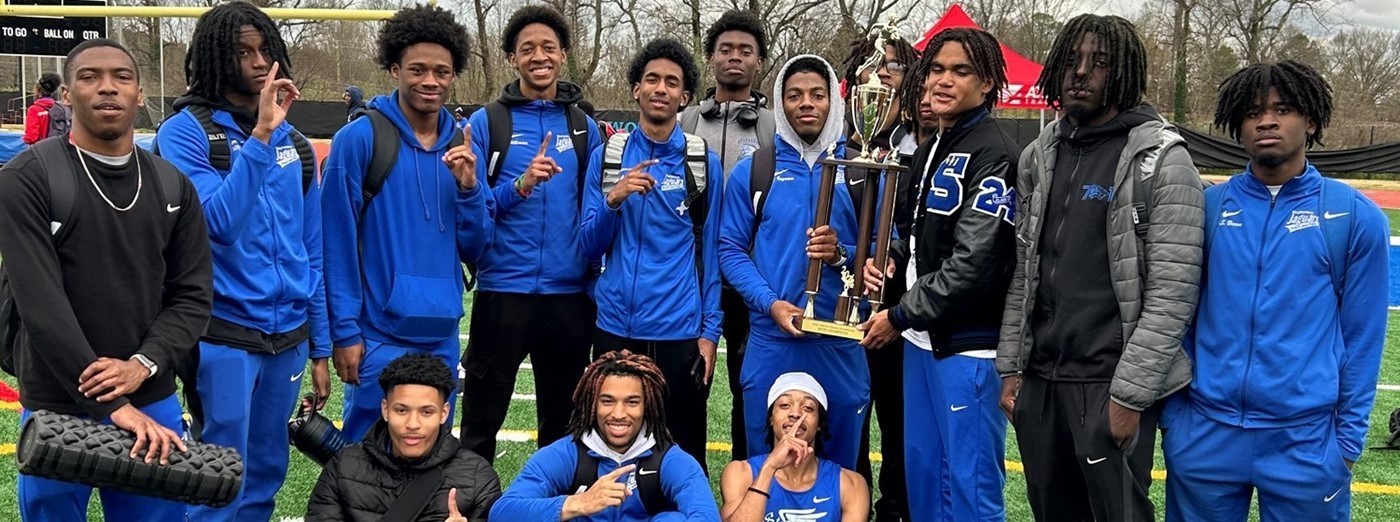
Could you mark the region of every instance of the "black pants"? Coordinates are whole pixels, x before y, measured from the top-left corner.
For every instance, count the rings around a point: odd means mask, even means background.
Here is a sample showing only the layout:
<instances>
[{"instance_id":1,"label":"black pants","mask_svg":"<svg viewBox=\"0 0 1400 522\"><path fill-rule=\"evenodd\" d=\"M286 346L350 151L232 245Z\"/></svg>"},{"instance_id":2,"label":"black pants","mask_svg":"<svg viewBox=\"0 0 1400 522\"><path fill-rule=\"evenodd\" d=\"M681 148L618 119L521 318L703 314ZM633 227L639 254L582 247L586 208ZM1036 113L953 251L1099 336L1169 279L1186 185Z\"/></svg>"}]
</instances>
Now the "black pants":
<instances>
[{"instance_id":1,"label":"black pants","mask_svg":"<svg viewBox=\"0 0 1400 522\"><path fill-rule=\"evenodd\" d=\"M661 371L666 383L666 391L663 407L666 414L666 425L676 445L696 459L706 473L707 405L709 386L698 384L691 372L697 365L702 378L705 364L699 354L697 340L663 341L648 341L624 338L595 328L594 358L610 351L625 350L650 357Z\"/></svg>"},{"instance_id":2,"label":"black pants","mask_svg":"<svg viewBox=\"0 0 1400 522\"><path fill-rule=\"evenodd\" d=\"M462 395L462 444L491 462L496 457L496 436L506 418L520 365L526 356L530 355L534 370L538 429L537 444L542 447L564 437L573 407L572 394L589 360L589 350L596 313L595 304L584 294L548 295L515 294L478 291L473 306L468 347L463 357L466 374Z\"/></svg>"},{"instance_id":3,"label":"black pants","mask_svg":"<svg viewBox=\"0 0 1400 522\"><path fill-rule=\"evenodd\" d=\"M1027 375L1024 379L1013 415L1013 421L1024 465L1029 501L1036 519L1040 521L1076 521L1149 522L1155 519L1154 508L1149 496L1156 431L1161 410L1161 401L1142 412L1137 437L1123 450L1112 439L1108 421L1109 383L1053 382Z\"/></svg>"},{"instance_id":4,"label":"black pants","mask_svg":"<svg viewBox=\"0 0 1400 522\"><path fill-rule=\"evenodd\" d=\"M878 411L878 425L882 435L881 446L882 466L879 476L880 499L872 503L876 522L909 520L904 460L904 428L903 373L904 341L902 337L896 337L894 341L876 350L866 350L866 358L871 378L871 413ZM856 471L865 477L868 485L873 489L870 437L871 415L866 414Z\"/></svg>"},{"instance_id":5,"label":"black pants","mask_svg":"<svg viewBox=\"0 0 1400 522\"><path fill-rule=\"evenodd\" d=\"M750 329L749 309L738 292L726 286L721 292L721 308L723 312L722 333L727 349L726 365L728 374L728 384L731 394L731 431L732 460L744 460L748 458L746 447L742 393L740 378L745 349Z\"/></svg>"}]
</instances>

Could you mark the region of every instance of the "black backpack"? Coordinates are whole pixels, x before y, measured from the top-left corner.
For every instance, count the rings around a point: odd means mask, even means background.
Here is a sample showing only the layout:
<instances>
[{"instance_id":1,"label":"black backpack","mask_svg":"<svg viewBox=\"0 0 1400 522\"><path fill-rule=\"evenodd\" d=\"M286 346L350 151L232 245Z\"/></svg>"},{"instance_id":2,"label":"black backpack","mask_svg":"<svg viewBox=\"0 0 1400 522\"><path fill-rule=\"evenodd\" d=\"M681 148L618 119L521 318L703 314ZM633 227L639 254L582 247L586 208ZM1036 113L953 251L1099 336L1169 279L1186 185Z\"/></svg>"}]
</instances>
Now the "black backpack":
<instances>
[{"instance_id":1,"label":"black backpack","mask_svg":"<svg viewBox=\"0 0 1400 522\"><path fill-rule=\"evenodd\" d=\"M749 200L754 206L754 215L749 246L751 254L762 218L765 204L773 184L775 173L775 148L770 146L757 148L752 155L752 162L750 172L750 195ZM851 200L855 209L859 210L861 206L861 192L851 192L848 184L847 193Z\"/></svg>"},{"instance_id":2,"label":"black backpack","mask_svg":"<svg viewBox=\"0 0 1400 522\"><path fill-rule=\"evenodd\" d=\"M400 131L382 112L376 109L370 109L360 114L369 118L371 124L373 147L369 164L362 182L362 202L360 215L361 221L371 202L382 189L397 159L402 138ZM465 137L461 129L453 125L453 134L449 143L449 149L464 144Z\"/></svg>"},{"instance_id":3,"label":"black backpack","mask_svg":"<svg viewBox=\"0 0 1400 522\"><path fill-rule=\"evenodd\" d=\"M226 172L231 166L231 151L226 133L220 126L213 121L213 112L209 107L201 105L191 105L188 109L206 134L208 142L210 166L216 170ZM293 129L291 139L302 165L302 185L304 194L309 191L312 185L316 181L317 167L314 150L309 142L300 132ZM159 155L158 147L153 145L152 152Z\"/></svg>"},{"instance_id":4,"label":"black backpack","mask_svg":"<svg viewBox=\"0 0 1400 522\"><path fill-rule=\"evenodd\" d=\"M509 108L498 99L486 104L483 108L486 112L489 128L487 150L488 171L486 183L488 187L496 187L506 155L511 147L513 129L513 117ZM590 155L588 148L588 136L590 131L598 131L597 126L590 122L586 114L574 104L567 104L565 111L570 137L577 160L577 204L582 215L583 196ZM468 263L464 289L469 291L474 287L478 266L474 263ZM590 272L595 274L599 271L596 266L590 266Z\"/></svg>"},{"instance_id":5,"label":"black backpack","mask_svg":"<svg viewBox=\"0 0 1400 522\"><path fill-rule=\"evenodd\" d=\"M67 135L71 128L71 113L70 108L56 100L48 112L49 122L47 137L54 137Z\"/></svg>"},{"instance_id":6,"label":"black backpack","mask_svg":"<svg viewBox=\"0 0 1400 522\"><path fill-rule=\"evenodd\" d=\"M55 246L59 245L70 233L71 228L66 226L70 221L77 195L79 174L69 154L66 137L51 137L35 144L32 153L47 177L49 192L50 221L60 224L51 237ZM16 374L14 356L18 334L22 329L20 314L11 292L7 271L0 264L0 369L12 376ZM147 152L137 147L136 152L137 161L141 161L154 167L162 197L167 206L180 204L183 174L167 162L154 160ZM179 213L167 213L172 231Z\"/></svg>"},{"instance_id":7,"label":"black backpack","mask_svg":"<svg viewBox=\"0 0 1400 522\"><path fill-rule=\"evenodd\" d=\"M708 148L704 138L687 133L685 170L686 195L683 205L691 216L697 272L697 278L703 278L703 234L708 211L708 200L705 196L712 186L709 182L708 169ZM609 137L605 144L601 181L603 194L608 193L624 175L621 158L630 134L620 132ZM721 190L723 185L713 188Z\"/></svg>"},{"instance_id":8,"label":"black backpack","mask_svg":"<svg viewBox=\"0 0 1400 522\"><path fill-rule=\"evenodd\" d=\"M636 493L639 494L649 516L679 509L674 501L666 497L662 489L659 471L665 456L672 444L658 442L652 449L649 455L636 461L636 468L632 471L636 478ZM578 460L572 482L565 492L566 496L584 492L599 479L598 460L588 455L589 450L579 439L574 438Z\"/></svg>"}]
</instances>

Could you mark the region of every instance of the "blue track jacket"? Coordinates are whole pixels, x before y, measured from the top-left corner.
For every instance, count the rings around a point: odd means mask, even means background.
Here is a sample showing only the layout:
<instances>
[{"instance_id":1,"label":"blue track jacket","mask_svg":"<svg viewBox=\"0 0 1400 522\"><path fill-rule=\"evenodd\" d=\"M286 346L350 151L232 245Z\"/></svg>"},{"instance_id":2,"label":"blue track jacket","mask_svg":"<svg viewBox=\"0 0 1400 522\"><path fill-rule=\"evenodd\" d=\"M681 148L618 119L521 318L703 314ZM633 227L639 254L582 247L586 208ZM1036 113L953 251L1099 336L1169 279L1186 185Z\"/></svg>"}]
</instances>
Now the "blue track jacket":
<instances>
[{"instance_id":1,"label":"blue track jacket","mask_svg":"<svg viewBox=\"0 0 1400 522\"><path fill-rule=\"evenodd\" d=\"M573 480L578 460L578 448L571 434L537 451L527 462L501 498L493 505L489 518L493 520L522 521L556 521L560 519L566 497L576 492L567 491ZM592 516L572 519L576 521L617 522L668 522L683 521L698 522L719 520L718 511L706 477L696 461L677 446L672 445L662 461L659 472L662 492L676 504L678 510L649 517L641 499L635 492L624 500L621 506L610 508ZM598 477L605 475L621 466L616 462L589 450L589 455L598 459ZM652 453L647 450L636 458L622 464L633 464ZM618 480L627 481L631 476Z\"/></svg>"},{"instance_id":2,"label":"blue track jacket","mask_svg":"<svg viewBox=\"0 0 1400 522\"><path fill-rule=\"evenodd\" d=\"M330 356L330 338L327 325L325 289L322 280L321 229L318 182L303 195L302 163L291 139L293 127L285 122L275 129L267 143L250 137L226 106L193 97L177 100L177 108L197 103L212 108L214 122L226 132L232 160L228 171L216 171L210 164L208 136L188 109L178 112L161 125L156 137L159 153L190 178L198 192L209 229L214 270L214 298L212 316L268 334L289 332L310 321L313 359Z\"/></svg>"},{"instance_id":3,"label":"blue track jacket","mask_svg":"<svg viewBox=\"0 0 1400 522\"><path fill-rule=\"evenodd\" d=\"M621 162L623 174L634 165L652 159L660 161L647 170L658 183L649 194L631 194L617 210L609 209L602 187L603 155L607 147L599 147L590 160L584 213L580 235L585 257L596 260L606 255L606 266L593 295L598 307L597 327L630 340L667 341L702 338L718 342L722 313L719 306L720 276L717 249L723 177L718 156L711 151L708 156L706 196L708 203L700 262L703 272L697 278L693 219L684 203L687 194L686 171L686 137L677 125L666 142L658 143L639 131L631 134L624 149Z\"/></svg>"},{"instance_id":4,"label":"blue track jacket","mask_svg":"<svg viewBox=\"0 0 1400 522\"><path fill-rule=\"evenodd\" d=\"M1213 190L1224 190L1219 216L1206 216L1206 226L1214 227L1208 247L1193 346L1186 346L1196 366L1190 397L1197 410L1218 422L1248 428L1276 428L1306 424L1326 415L1334 418L1343 457L1354 462L1362 451L1374 398L1387 321L1389 230L1387 220L1375 204L1358 194L1348 255L1344 289L1339 310L1330 274L1328 250L1320 223L1328 218L1320 204L1321 176L1310 164L1304 174L1286 182L1276 197L1248 170Z\"/></svg>"},{"instance_id":5,"label":"blue track jacket","mask_svg":"<svg viewBox=\"0 0 1400 522\"><path fill-rule=\"evenodd\" d=\"M398 346L433 347L457 335L459 319L463 316L463 274L461 263L476 261L491 234L491 199L482 181L470 191L460 192L448 167L442 161L455 129L452 116L446 108L439 111L437 141L429 150L421 147L401 111L397 92L373 99L369 105L389 118L400 131L401 147L393 170L361 219L363 205L362 184L371 159L374 138L369 118L357 118L335 134L324 172L325 263L331 334L335 347L348 347L368 338Z\"/></svg>"},{"instance_id":6,"label":"blue track jacket","mask_svg":"<svg viewBox=\"0 0 1400 522\"><path fill-rule=\"evenodd\" d=\"M754 204L750 197L750 180L751 156L737 162L725 187L719 246L720 266L726 279L743 298L749 309L753 333L779 339L791 339L790 335L780 330L769 314L772 304L783 299L803 309L807 301L805 290L808 265L806 246L815 210L821 175L821 164L809 167L795 148L779 137L775 142L775 176L764 207L763 220L754 239ZM855 255L856 214L843 175L838 174L832 200L830 225L851 258ZM829 320L833 317L836 301L843 289L841 268L823 265L815 312L817 318ZM846 267L857 278L853 259L848 259ZM752 257L747 249L752 240Z\"/></svg>"},{"instance_id":7,"label":"blue track jacket","mask_svg":"<svg viewBox=\"0 0 1400 522\"><path fill-rule=\"evenodd\" d=\"M511 141L492 191L496 203L494 235L478 263L477 287L485 291L528 294L567 294L587 291L587 265L579 244L578 226L581 220L579 193L579 168L567 121L566 106L579 100L581 92L577 86L560 81L556 100L531 100L520 96L517 82L507 86L500 99L511 110L513 127ZM514 187L514 181L529 167L547 134L550 140L545 153L564 169L548 181L538 184L528 198L521 197ZM478 179L486 181L490 172L490 123L484 108L476 111L470 118L472 148L477 158ZM602 140L596 124L590 118L587 132L590 153L601 148Z\"/></svg>"}]
</instances>

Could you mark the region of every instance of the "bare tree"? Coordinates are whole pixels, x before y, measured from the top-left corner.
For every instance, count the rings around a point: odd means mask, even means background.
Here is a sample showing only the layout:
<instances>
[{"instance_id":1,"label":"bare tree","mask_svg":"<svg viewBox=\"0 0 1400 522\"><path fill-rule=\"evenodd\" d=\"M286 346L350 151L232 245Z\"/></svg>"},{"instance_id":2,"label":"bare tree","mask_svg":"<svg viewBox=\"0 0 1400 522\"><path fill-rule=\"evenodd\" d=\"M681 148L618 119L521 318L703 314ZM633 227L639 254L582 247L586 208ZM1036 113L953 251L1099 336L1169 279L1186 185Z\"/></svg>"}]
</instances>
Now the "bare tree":
<instances>
[{"instance_id":1,"label":"bare tree","mask_svg":"<svg viewBox=\"0 0 1400 522\"><path fill-rule=\"evenodd\" d=\"M1322 17L1333 7L1347 0L1215 0L1204 5L1207 16L1226 22L1229 28L1227 35L1236 45L1242 59L1248 63L1259 62L1272 55L1280 41L1281 36L1292 21L1303 16Z\"/></svg>"}]
</instances>

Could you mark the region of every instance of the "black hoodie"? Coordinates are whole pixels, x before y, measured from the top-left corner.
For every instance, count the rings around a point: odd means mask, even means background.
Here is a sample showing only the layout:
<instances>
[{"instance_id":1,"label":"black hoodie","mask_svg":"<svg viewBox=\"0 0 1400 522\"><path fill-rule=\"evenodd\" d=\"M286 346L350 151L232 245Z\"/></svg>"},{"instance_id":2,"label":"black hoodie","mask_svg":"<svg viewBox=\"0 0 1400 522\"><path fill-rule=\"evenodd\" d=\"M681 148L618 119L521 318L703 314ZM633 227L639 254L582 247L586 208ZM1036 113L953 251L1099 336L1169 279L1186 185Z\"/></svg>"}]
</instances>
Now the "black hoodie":
<instances>
[{"instance_id":1,"label":"black hoodie","mask_svg":"<svg viewBox=\"0 0 1400 522\"><path fill-rule=\"evenodd\" d=\"M1034 347L1027 370L1049 380L1084 382L1111 382L1124 345L1117 297L1113 290L1107 241L1107 219L1116 190L1115 177L1130 130L1143 123L1161 119L1156 110L1146 104L1122 113L1100 127L1075 127L1066 118L1059 121L1060 136L1040 241L1040 279L1032 321Z\"/></svg>"}]
</instances>

